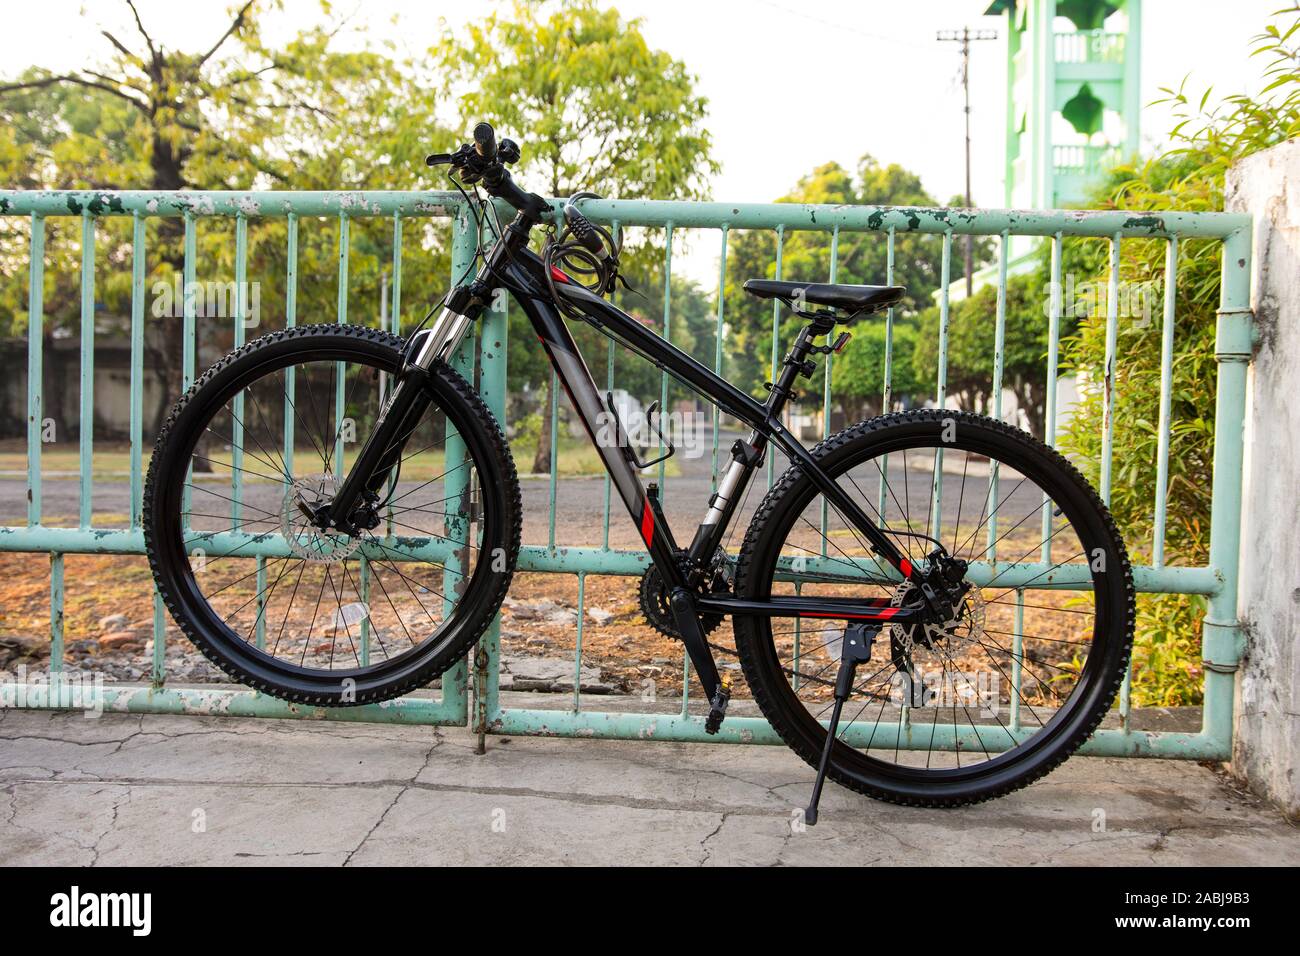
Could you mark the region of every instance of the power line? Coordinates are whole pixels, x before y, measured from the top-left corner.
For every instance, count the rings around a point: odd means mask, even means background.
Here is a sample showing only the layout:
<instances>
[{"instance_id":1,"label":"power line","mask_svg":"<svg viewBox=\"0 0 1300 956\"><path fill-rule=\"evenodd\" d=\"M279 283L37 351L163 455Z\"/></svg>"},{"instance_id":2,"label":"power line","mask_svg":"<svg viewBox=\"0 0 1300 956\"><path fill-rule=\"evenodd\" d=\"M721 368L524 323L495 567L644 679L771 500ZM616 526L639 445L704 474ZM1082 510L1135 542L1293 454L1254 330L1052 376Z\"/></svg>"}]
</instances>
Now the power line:
<instances>
[{"instance_id":1,"label":"power line","mask_svg":"<svg viewBox=\"0 0 1300 956\"><path fill-rule=\"evenodd\" d=\"M957 42L961 44L961 80L963 88L965 124L965 203L968 208L972 206L971 182L971 140L969 80L970 45L972 41L993 40L997 38L996 30L973 30L966 26L958 30L942 30L936 32L936 40L942 42ZM964 244L964 267L966 283L966 294L969 299L973 292L973 237L967 233Z\"/></svg>"}]
</instances>

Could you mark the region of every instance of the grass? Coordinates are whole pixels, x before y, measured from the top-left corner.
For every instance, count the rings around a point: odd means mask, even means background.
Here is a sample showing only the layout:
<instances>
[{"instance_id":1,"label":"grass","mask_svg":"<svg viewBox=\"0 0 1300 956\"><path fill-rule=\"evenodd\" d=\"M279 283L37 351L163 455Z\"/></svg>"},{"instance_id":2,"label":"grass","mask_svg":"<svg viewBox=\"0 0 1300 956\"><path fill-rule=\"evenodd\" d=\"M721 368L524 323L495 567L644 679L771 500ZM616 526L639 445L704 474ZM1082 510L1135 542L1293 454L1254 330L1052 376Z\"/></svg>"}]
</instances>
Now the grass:
<instances>
[{"instance_id":1,"label":"grass","mask_svg":"<svg viewBox=\"0 0 1300 956\"><path fill-rule=\"evenodd\" d=\"M597 450L586 437L578 438L562 433L558 438L558 449L556 455L557 474L561 477L576 477L599 476L604 474L604 468ZM523 441L517 440L511 443L511 448L517 467L522 475L530 473L536 450L536 439ZM665 464L666 477L680 476L680 467L675 459L670 458ZM658 475L658 464L642 474L648 479ZM657 454L657 449L650 449L646 454Z\"/></svg>"}]
</instances>

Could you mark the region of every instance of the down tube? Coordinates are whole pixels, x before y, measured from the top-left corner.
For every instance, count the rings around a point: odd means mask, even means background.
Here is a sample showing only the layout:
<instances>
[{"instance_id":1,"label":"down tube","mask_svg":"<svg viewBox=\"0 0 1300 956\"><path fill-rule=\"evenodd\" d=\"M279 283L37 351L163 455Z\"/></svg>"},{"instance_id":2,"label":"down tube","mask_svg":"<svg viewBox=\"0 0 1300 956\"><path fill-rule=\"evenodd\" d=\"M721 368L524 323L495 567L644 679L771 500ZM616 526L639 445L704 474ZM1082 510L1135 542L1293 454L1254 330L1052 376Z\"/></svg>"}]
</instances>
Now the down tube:
<instances>
[{"instance_id":1,"label":"down tube","mask_svg":"<svg viewBox=\"0 0 1300 956\"><path fill-rule=\"evenodd\" d=\"M670 587L679 587L684 584L675 560L673 541L667 527L657 520L641 482L621 449L613 439L615 432L612 421L586 364L564 320L552 304L544 300L528 296L517 296L518 301L531 323L556 372L558 380L567 393L604 465L661 574Z\"/></svg>"}]
</instances>

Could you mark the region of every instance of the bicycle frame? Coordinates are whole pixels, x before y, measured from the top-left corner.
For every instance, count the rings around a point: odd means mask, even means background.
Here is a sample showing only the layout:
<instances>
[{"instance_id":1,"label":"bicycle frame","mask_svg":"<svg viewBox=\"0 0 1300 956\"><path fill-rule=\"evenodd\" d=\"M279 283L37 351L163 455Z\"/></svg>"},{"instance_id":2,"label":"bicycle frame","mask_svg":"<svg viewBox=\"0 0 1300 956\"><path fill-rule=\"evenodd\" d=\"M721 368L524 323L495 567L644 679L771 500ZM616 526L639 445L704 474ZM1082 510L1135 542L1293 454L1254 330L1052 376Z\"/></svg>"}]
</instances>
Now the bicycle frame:
<instances>
[{"instance_id":1,"label":"bicycle frame","mask_svg":"<svg viewBox=\"0 0 1300 956\"><path fill-rule=\"evenodd\" d=\"M826 331L814 325L802 330L765 402L760 403L615 306L577 284L556 268L551 277L556 287L583 315L585 320L674 377L752 430L749 440L735 443L731 462L686 553L686 562L655 498L643 486L629 446L621 443L621 428L608 428L615 412L606 405L545 280L543 259L506 235L493 247L475 280L482 294L506 287L524 311L639 532L666 589L697 675L711 700L719 685L718 671L698 623L700 613L835 619L868 624L909 623L919 614L914 608L892 607L888 598L769 597L765 600L741 600L731 593L701 593L698 580L690 580L687 568L707 566L715 554L753 472L760 466L770 444L806 473L831 506L869 542L874 553L900 576L921 586L920 573L859 505L832 480L779 418L816 336ZM432 364L451 352L473 319L448 306L430 329L417 333L408 345L409 360L399 382L336 497L337 514L346 514L363 487L376 490L387 477L387 464L400 455L407 422L417 421L424 410L423 388L408 388ZM616 440L601 440L602 429Z\"/></svg>"}]
</instances>

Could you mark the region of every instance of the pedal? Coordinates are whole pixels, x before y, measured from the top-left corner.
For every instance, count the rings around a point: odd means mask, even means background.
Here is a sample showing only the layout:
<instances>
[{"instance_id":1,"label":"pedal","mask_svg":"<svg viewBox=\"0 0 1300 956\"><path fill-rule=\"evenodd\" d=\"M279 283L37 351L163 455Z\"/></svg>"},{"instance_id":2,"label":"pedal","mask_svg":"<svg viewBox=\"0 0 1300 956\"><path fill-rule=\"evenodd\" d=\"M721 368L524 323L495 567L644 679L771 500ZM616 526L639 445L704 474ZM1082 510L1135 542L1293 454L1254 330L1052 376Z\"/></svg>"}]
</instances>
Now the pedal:
<instances>
[{"instance_id":1,"label":"pedal","mask_svg":"<svg viewBox=\"0 0 1300 956\"><path fill-rule=\"evenodd\" d=\"M834 704L825 742L809 804L804 813L804 823L809 826L815 826L818 818L818 807L844 703L852 693L856 665L870 661L872 645L881 628L879 623L861 623L847 626L842 640L840 665L837 675L834 694Z\"/></svg>"},{"instance_id":2,"label":"pedal","mask_svg":"<svg viewBox=\"0 0 1300 956\"><path fill-rule=\"evenodd\" d=\"M713 735L719 731L721 724L724 719L731 694L730 678L724 675L720 681L719 687L711 702L710 708L705 725L705 733Z\"/></svg>"}]
</instances>

